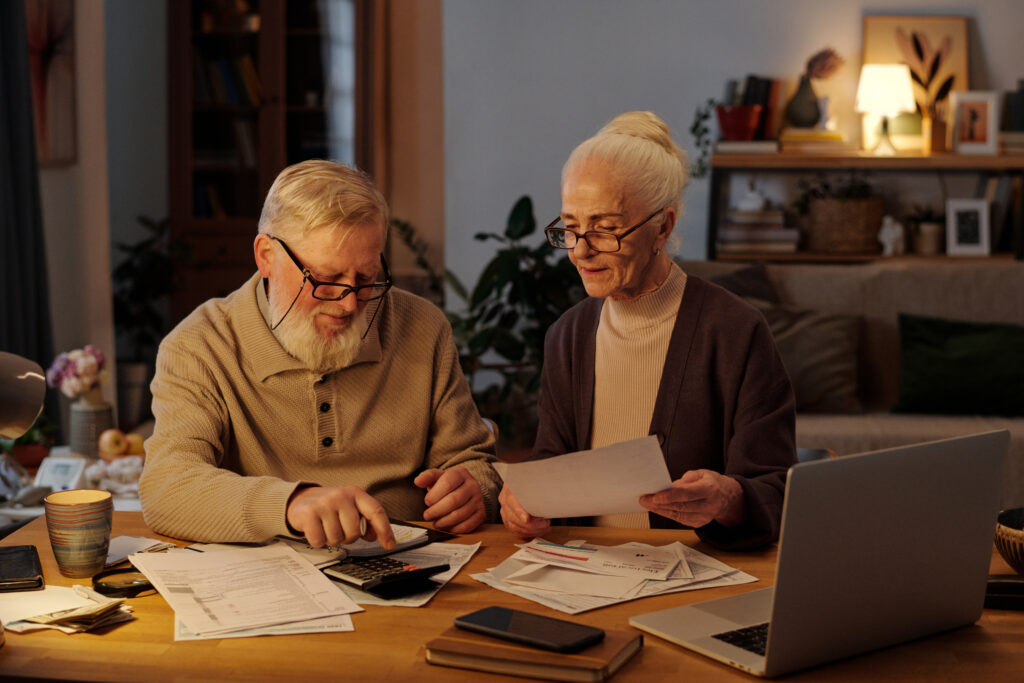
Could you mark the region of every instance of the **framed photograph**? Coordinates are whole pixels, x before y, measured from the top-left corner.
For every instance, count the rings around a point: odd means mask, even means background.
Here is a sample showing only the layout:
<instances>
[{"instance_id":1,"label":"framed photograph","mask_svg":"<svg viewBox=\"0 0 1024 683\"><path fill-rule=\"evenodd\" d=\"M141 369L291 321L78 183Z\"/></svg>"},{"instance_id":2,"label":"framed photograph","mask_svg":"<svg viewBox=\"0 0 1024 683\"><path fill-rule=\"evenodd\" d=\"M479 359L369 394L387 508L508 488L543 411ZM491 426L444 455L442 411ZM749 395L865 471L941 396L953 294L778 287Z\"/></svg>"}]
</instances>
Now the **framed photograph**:
<instances>
[{"instance_id":1,"label":"framed photograph","mask_svg":"<svg viewBox=\"0 0 1024 683\"><path fill-rule=\"evenodd\" d=\"M988 255L990 249L989 226L989 212L988 203L983 199L948 199L946 205L947 229L947 255Z\"/></svg>"},{"instance_id":2,"label":"framed photograph","mask_svg":"<svg viewBox=\"0 0 1024 683\"><path fill-rule=\"evenodd\" d=\"M74 52L74 34L75 28L73 0L40 0L25 3L30 77L34 115L37 155L40 166L58 166L72 164L76 159L75 75Z\"/></svg>"},{"instance_id":3,"label":"framed photograph","mask_svg":"<svg viewBox=\"0 0 1024 683\"><path fill-rule=\"evenodd\" d=\"M863 64L882 64L893 63L906 64L910 70L917 107L916 113L897 116L890 120L889 132L895 148L906 151L920 150L923 145L921 118L923 113L931 113L932 117L942 121L949 121L949 97L951 92L969 90L967 18L962 16L865 16L863 28ZM872 148L878 137L878 131L865 116L866 122L862 130L865 149Z\"/></svg>"},{"instance_id":4,"label":"framed photograph","mask_svg":"<svg viewBox=\"0 0 1024 683\"><path fill-rule=\"evenodd\" d=\"M963 154L998 154L998 134L999 94L994 91L951 92L951 106L952 110L951 123L948 130L949 144L952 151Z\"/></svg>"}]
</instances>

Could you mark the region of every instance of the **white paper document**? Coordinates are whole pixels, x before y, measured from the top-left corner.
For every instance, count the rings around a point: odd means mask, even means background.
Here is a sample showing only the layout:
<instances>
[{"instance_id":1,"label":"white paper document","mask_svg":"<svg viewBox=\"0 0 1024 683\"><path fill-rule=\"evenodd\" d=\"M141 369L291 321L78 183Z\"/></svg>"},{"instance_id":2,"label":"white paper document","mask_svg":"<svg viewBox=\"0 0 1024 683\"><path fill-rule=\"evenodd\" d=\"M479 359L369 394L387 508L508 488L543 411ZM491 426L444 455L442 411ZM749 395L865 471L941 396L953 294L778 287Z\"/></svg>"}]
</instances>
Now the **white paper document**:
<instances>
[{"instance_id":1,"label":"white paper document","mask_svg":"<svg viewBox=\"0 0 1024 683\"><path fill-rule=\"evenodd\" d=\"M565 567L579 571L600 574L664 580L673 572L680 559L671 549L597 546L556 544L540 539L535 539L527 544L519 546L519 550L512 555L513 559L536 563ZM683 571L690 576L688 567Z\"/></svg>"},{"instance_id":2,"label":"white paper document","mask_svg":"<svg viewBox=\"0 0 1024 683\"><path fill-rule=\"evenodd\" d=\"M200 553L134 554L130 559L167 601L188 630L197 635L203 635L258 628L356 612L362 610L328 578L286 544L276 543L268 546Z\"/></svg>"},{"instance_id":3,"label":"white paper document","mask_svg":"<svg viewBox=\"0 0 1024 683\"><path fill-rule=\"evenodd\" d=\"M355 631L351 615L345 614L279 625L250 629L246 629L216 634L200 635L190 631L180 618L175 618L175 641L201 640L250 637L273 635L289 635L313 633L338 632L350 632Z\"/></svg>"},{"instance_id":4,"label":"white paper document","mask_svg":"<svg viewBox=\"0 0 1024 683\"><path fill-rule=\"evenodd\" d=\"M679 542L657 547L639 543L623 544L614 548L641 551L670 551L680 560L665 580L603 575L545 563L527 562L510 557L497 566L482 573L475 574L471 577L496 589L517 595L569 614L573 614L651 595L752 582L758 579ZM570 541L568 546L596 547L581 541Z\"/></svg>"},{"instance_id":5,"label":"white paper document","mask_svg":"<svg viewBox=\"0 0 1024 683\"><path fill-rule=\"evenodd\" d=\"M495 463L495 468L526 510L533 516L547 518L602 515L647 511L638 502L640 496L671 488L671 479L656 436L641 438L604 447L540 460L518 463Z\"/></svg>"}]
</instances>

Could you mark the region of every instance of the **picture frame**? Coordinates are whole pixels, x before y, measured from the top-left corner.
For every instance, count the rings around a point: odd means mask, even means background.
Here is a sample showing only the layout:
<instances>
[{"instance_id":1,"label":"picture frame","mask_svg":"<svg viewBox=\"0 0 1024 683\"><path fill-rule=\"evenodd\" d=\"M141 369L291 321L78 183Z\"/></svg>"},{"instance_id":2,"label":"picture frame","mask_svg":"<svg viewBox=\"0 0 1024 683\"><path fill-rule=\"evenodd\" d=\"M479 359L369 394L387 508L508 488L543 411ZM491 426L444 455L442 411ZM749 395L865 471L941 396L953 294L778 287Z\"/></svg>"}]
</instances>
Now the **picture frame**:
<instances>
[{"instance_id":1,"label":"picture frame","mask_svg":"<svg viewBox=\"0 0 1024 683\"><path fill-rule=\"evenodd\" d=\"M954 91L951 95L951 123L947 133L950 150L960 154L997 154L999 150L999 93L995 91L980 91L958 92Z\"/></svg>"},{"instance_id":2,"label":"picture frame","mask_svg":"<svg viewBox=\"0 0 1024 683\"><path fill-rule=\"evenodd\" d=\"M948 199L946 203L947 237L947 254L969 256L988 255L990 250L989 206L985 199Z\"/></svg>"},{"instance_id":3,"label":"picture frame","mask_svg":"<svg viewBox=\"0 0 1024 683\"><path fill-rule=\"evenodd\" d=\"M924 146L921 114L929 113L934 120L949 121L949 94L954 91L966 91L970 89L968 63L969 50L967 16L902 16L876 15L864 17L862 43L864 64L906 64L911 72L917 111L911 114L902 114L890 119L889 132L894 145L899 151L921 151ZM878 123L866 116L861 130L865 149L873 148L879 137Z\"/></svg>"}]
</instances>

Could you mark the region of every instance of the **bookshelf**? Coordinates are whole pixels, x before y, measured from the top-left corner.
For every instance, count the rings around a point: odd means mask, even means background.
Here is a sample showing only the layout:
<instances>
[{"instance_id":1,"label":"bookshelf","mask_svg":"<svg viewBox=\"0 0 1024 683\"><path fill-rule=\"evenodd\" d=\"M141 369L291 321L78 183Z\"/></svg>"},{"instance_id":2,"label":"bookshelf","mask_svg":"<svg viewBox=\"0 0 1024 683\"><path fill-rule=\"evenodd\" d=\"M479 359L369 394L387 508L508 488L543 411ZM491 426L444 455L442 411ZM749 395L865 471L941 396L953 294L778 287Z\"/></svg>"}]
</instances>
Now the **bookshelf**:
<instances>
[{"instance_id":1,"label":"bookshelf","mask_svg":"<svg viewBox=\"0 0 1024 683\"><path fill-rule=\"evenodd\" d=\"M865 152L834 154L816 154L783 152L767 154L714 154L711 159L709 198L707 256L708 260L721 260L841 263L869 261L881 258L881 254L837 254L800 252L788 254L756 253L719 253L717 249L718 230L729 209L728 182L732 173L804 174L811 175L822 172L838 172L859 170L883 173L976 173L980 176L1024 176L1024 154L976 155L964 155L948 153L925 156L908 154L889 157L878 157ZM924 259L949 258L945 256L918 256L913 254L902 257L911 262ZM994 254L986 259L1005 259L1011 256L1004 254ZM1016 231L1021 232L1020 217L1017 217Z\"/></svg>"},{"instance_id":2,"label":"bookshelf","mask_svg":"<svg viewBox=\"0 0 1024 683\"><path fill-rule=\"evenodd\" d=\"M325 50L347 49L354 56L354 31L331 32L324 24L353 26L350 0L284 0L178 0L168 3L169 158L171 238L189 245L192 261L178 273L182 286L172 297L171 314L177 321L205 299L230 293L254 271L252 246L264 197L278 172L287 165L309 158L333 157L347 160L352 147L350 135L332 137L328 110L338 102L338 89L329 87L323 62ZM354 108L354 89L339 94Z\"/></svg>"}]
</instances>

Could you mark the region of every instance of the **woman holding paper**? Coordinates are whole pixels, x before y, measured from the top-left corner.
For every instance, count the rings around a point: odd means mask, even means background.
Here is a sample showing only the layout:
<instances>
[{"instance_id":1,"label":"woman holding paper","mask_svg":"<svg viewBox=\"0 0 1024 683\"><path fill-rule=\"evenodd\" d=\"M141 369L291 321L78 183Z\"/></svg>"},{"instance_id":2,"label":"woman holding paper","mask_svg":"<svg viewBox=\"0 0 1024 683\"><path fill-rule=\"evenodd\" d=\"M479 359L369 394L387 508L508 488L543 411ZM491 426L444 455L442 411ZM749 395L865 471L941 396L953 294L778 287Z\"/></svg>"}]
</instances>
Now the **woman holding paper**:
<instances>
[{"instance_id":1,"label":"woman holding paper","mask_svg":"<svg viewBox=\"0 0 1024 683\"><path fill-rule=\"evenodd\" d=\"M539 428L531 458L544 458L603 446L652 434L658 436L673 481L672 487L639 498L649 513L596 517L596 524L637 527L694 528L703 540L719 547L737 549L769 544L778 538L786 471L795 461L795 405L791 386L765 320L757 310L719 287L684 273L664 251L682 209L681 194L687 179L686 154L673 142L668 126L651 112L632 112L620 115L573 151L562 170L562 214L544 230L551 245L567 250L590 297L565 313L547 332L539 409ZM542 535L551 521L531 516L506 486L500 496L505 527L524 537Z\"/></svg>"}]
</instances>

